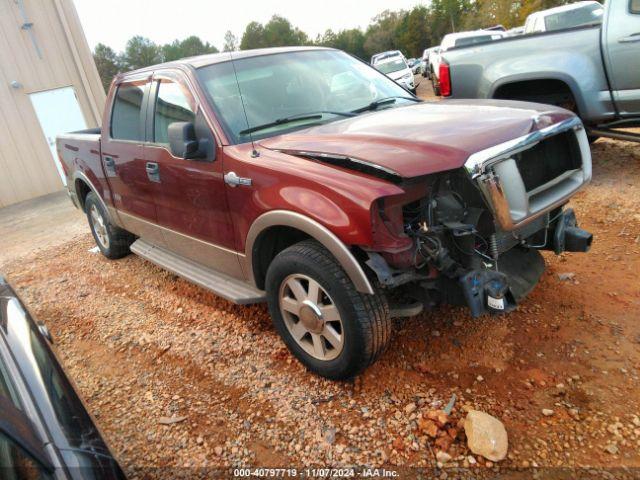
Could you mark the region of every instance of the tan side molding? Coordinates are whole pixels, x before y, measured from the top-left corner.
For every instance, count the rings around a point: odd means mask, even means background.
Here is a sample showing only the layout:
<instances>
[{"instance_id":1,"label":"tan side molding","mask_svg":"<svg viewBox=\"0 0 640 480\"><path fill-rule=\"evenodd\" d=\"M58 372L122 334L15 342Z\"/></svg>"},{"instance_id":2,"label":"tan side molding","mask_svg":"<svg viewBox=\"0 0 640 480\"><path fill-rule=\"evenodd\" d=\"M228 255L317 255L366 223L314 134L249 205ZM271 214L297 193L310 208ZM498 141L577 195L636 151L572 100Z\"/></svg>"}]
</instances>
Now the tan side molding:
<instances>
[{"instance_id":1,"label":"tan side molding","mask_svg":"<svg viewBox=\"0 0 640 480\"><path fill-rule=\"evenodd\" d=\"M254 221L247 236L245 248L246 262L246 273L255 286L255 280L253 270L253 251L255 242L260 234L270 227L277 226L290 227L302 231L321 243L335 257L347 274L359 292L369 294L374 294L374 290L361 265L343 242L328 229L316 221L299 213L285 210L274 210L263 214Z\"/></svg>"}]
</instances>

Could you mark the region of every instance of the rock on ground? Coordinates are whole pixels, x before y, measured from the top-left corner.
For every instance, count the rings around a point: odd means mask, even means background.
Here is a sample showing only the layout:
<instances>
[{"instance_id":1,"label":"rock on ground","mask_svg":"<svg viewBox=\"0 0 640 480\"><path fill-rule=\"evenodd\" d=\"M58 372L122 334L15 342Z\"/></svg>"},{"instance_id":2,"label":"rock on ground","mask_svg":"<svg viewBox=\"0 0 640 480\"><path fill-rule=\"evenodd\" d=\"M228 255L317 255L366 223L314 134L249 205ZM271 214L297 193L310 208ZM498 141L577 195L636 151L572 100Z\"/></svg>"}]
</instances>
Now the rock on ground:
<instances>
[{"instance_id":1,"label":"rock on ground","mask_svg":"<svg viewBox=\"0 0 640 480\"><path fill-rule=\"evenodd\" d=\"M508 448L508 438L506 430L501 421L486 413L476 410L471 410L468 413L464 423L465 432L469 449L475 454L481 455L489 460L496 462L502 460L506 457Z\"/></svg>"}]
</instances>

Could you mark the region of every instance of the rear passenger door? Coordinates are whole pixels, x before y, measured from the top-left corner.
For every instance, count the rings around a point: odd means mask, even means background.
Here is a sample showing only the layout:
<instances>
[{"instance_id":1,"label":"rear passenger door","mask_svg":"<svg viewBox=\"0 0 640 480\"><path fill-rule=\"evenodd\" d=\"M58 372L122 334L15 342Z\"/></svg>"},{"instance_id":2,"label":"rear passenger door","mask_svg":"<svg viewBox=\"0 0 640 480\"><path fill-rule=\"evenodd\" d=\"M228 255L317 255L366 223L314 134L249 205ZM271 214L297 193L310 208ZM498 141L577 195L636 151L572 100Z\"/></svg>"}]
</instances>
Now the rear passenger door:
<instances>
[{"instance_id":1,"label":"rear passenger door","mask_svg":"<svg viewBox=\"0 0 640 480\"><path fill-rule=\"evenodd\" d=\"M123 225L126 229L157 245L164 245L164 239L157 225L157 216L154 198L158 185L145 160L144 146L146 131L146 109L149 93L151 73L136 77L127 78L117 85L111 105L108 128L103 129L102 142L102 160L104 169L113 197L114 204Z\"/></svg>"},{"instance_id":2,"label":"rear passenger door","mask_svg":"<svg viewBox=\"0 0 640 480\"><path fill-rule=\"evenodd\" d=\"M640 0L609 0L605 8L606 14L603 27L603 48L605 52L606 67L610 82L615 103L619 112L623 115L640 115Z\"/></svg>"}]
</instances>

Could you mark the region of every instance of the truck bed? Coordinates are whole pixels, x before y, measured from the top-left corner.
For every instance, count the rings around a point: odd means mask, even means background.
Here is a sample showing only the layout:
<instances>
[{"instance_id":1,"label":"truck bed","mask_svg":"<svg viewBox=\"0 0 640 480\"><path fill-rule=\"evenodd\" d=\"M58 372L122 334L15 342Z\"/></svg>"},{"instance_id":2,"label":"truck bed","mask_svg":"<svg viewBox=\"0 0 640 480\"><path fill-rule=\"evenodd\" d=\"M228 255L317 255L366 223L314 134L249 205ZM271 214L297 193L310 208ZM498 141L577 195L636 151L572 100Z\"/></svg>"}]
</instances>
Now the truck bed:
<instances>
[{"instance_id":1,"label":"truck bed","mask_svg":"<svg viewBox=\"0 0 640 480\"><path fill-rule=\"evenodd\" d=\"M597 119L609 117L614 112L600 51L600 27L591 25L567 30L509 37L486 43L452 49L444 53L443 57L450 65L452 88L452 98L494 98L500 87L509 83L526 80L547 79L555 79L563 81L571 88L583 119Z\"/></svg>"},{"instance_id":2,"label":"truck bed","mask_svg":"<svg viewBox=\"0 0 640 480\"><path fill-rule=\"evenodd\" d=\"M75 194L75 182L81 178L85 183L90 183L99 194L104 198L110 197L106 178L101 160L101 129L97 127L58 135L56 140L58 153L66 176L69 192Z\"/></svg>"}]
</instances>

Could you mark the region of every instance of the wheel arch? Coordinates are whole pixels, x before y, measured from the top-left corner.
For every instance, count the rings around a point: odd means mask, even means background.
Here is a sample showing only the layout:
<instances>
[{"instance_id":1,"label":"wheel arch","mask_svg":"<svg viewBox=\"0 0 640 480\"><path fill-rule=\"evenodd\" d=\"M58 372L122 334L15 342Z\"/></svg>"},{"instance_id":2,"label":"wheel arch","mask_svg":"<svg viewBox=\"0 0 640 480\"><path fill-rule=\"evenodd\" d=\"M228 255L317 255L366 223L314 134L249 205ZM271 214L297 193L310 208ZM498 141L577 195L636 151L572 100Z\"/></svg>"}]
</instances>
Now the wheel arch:
<instances>
[{"instance_id":1,"label":"wheel arch","mask_svg":"<svg viewBox=\"0 0 640 480\"><path fill-rule=\"evenodd\" d=\"M264 288L264 281L269 263L278 253L292 244L307 238L314 239L320 243L335 257L354 284L357 290L362 293L374 294L373 288L361 265L350 250L339 238L323 225L312 219L296 212L285 210L274 210L263 214L254 221L249 230L245 244L246 270L252 282L259 288Z\"/></svg>"},{"instance_id":2,"label":"wheel arch","mask_svg":"<svg viewBox=\"0 0 640 480\"><path fill-rule=\"evenodd\" d=\"M586 108L584 100L580 94L580 89L576 81L570 76L560 73L551 73L545 72L543 75L533 77L529 75L524 76L518 75L500 79L491 86L491 90L489 98L502 99L519 99L512 96L502 96L511 90L529 94L530 98L532 89L541 88L540 97L544 96L545 91L550 95L566 92L570 94L576 106L577 112L585 112Z\"/></svg>"},{"instance_id":3,"label":"wheel arch","mask_svg":"<svg viewBox=\"0 0 640 480\"><path fill-rule=\"evenodd\" d=\"M113 213L113 209L109 208L105 202L102 196L91 180L82 172L76 171L73 176L73 188L79 205L81 210L85 211L85 203L87 195L91 192L95 194L108 217L108 220L115 225L121 226L118 217Z\"/></svg>"}]
</instances>

